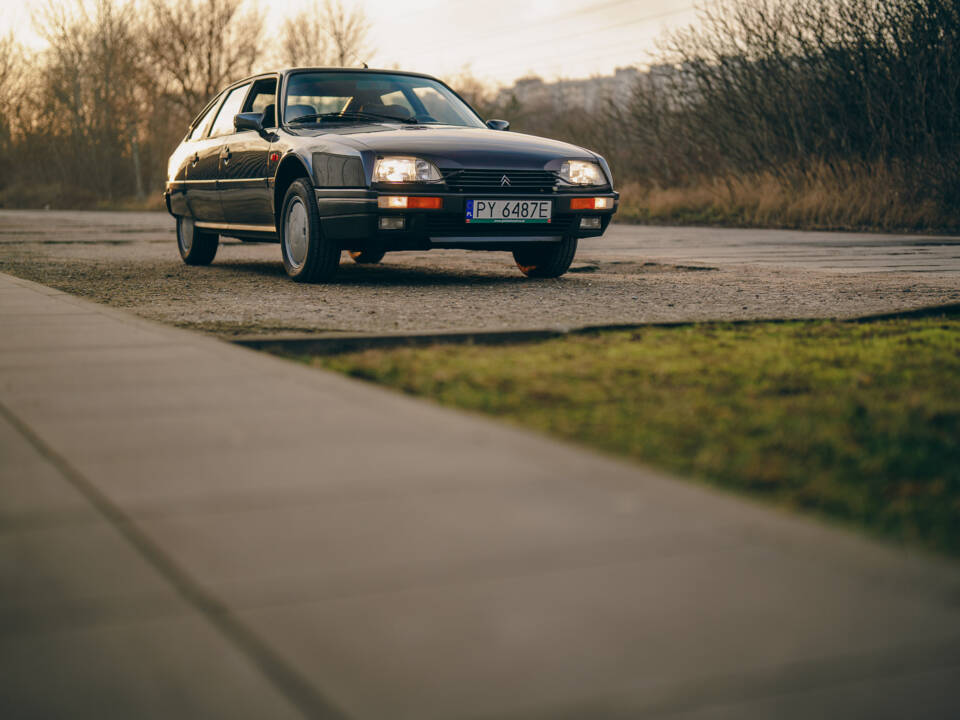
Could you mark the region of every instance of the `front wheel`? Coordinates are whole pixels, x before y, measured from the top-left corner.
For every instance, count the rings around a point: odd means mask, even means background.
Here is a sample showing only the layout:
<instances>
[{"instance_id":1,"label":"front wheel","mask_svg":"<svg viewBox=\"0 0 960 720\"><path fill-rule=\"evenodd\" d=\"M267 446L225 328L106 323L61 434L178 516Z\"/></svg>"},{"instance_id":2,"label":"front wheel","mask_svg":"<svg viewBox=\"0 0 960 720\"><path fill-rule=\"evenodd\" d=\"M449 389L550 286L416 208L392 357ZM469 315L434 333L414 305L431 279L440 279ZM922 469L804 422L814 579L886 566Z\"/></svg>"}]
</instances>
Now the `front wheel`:
<instances>
[{"instance_id":1,"label":"front wheel","mask_svg":"<svg viewBox=\"0 0 960 720\"><path fill-rule=\"evenodd\" d=\"M280 226L283 263L288 276L298 282L320 282L332 279L338 268L341 251L338 245L325 237L321 231L319 214L312 190L306 178L293 181L285 196Z\"/></svg>"},{"instance_id":2,"label":"front wheel","mask_svg":"<svg viewBox=\"0 0 960 720\"><path fill-rule=\"evenodd\" d=\"M179 252L184 262L189 265L209 265L213 260L217 252L219 244L219 234L206 231L196 228L194 219L181 216L177 216L177 239Z\"/></svg>"},{"instance_id":3,"label":"front wheel","mask_svg":"<svg viewBox=\"0 0 960 720\"><path fill-rule=\"evenodd\" d=\"M514 259L521 272L528 277L535 278L556 278L566 273L572 262L577 249L578 242L576 238L570 237L555 243L518 249L513 252Z\"/></svg>"}]
</instances>

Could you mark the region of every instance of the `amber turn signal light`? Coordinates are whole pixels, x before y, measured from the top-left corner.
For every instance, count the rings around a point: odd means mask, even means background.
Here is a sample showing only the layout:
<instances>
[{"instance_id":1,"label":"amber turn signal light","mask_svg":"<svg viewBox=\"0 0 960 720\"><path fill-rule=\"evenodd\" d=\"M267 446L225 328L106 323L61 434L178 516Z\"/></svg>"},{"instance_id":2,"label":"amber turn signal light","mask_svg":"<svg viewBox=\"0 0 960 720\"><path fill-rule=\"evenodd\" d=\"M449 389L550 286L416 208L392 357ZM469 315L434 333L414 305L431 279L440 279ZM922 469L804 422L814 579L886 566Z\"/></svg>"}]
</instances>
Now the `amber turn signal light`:
<instances>
[{"instance_id":1,"label":"amber turn signal light","mask_svg":"<svg viewBox=\"0 0 960 720\"><path fill-rule=\"evenodd\" d=\"M442 198L438 197L406 196L382 196L378 198L378 207L382 209L442 209Z\"/></svg>"},{"instance_id":2,"label":"amber turn signal light","mask_svg":"<svg viewBox=\"0 0 960 720\"><path fill-rule=\"evenodd\" d=\"M612 209L613 205L613 198L597 197L595 198L572 198L570 202L571 210L601 210Z\"/></svg>"}]
</instances>

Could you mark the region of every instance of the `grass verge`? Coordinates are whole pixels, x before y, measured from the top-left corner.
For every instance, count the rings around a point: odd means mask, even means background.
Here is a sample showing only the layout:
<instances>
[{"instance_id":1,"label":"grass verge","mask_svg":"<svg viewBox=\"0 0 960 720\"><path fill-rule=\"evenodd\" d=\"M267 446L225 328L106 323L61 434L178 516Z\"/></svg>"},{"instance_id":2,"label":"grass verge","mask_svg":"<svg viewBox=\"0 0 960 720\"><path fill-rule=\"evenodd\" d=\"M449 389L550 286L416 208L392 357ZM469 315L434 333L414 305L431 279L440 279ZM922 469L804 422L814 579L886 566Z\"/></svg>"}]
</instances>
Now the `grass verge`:
<instances>
[{"instance_id":1,"label":"grass verge","mask_svg":"<svg viewBox=\"0 0 960 720\"><path fill-rule=\"evenodd\" d=\"M454 407L476 411L792 507L809 510L861 526L879 534L960 555L960 317L878 321L860 324L825 321L734 325L714 324L595 333L519 346L453 346L369 351L339 356L300 358L312 364L380 383Z\"/></svg>"}]
</instances>

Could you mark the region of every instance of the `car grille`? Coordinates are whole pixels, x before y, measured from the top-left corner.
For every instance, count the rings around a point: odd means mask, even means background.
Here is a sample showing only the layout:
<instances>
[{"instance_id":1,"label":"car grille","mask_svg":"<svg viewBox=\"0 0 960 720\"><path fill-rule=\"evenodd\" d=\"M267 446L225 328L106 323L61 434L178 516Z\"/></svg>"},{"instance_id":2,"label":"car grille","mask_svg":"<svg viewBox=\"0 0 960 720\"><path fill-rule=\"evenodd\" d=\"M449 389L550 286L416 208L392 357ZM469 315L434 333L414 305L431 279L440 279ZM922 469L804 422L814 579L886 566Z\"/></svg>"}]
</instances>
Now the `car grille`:
<instances>
[{"instance_id":1,"label":"car grille","mask_svg":"<svg viewBox=\"0 0 960 720\"><path fill-rule=\"evenodd\" d=\"M504 170L467 169L463 170L448 171L443 177L449 189L454 192L467 192L526 193L551 192L557 183L558 177L555 172L540 170Z\"/></svg>"},{"instance_id":2,"label":"car grille","mask_svg":"<svg viewBox=\"0 0 960 720\"><path fill-rule=\"evenodd\" d=\"M426 234L431 237L447 237L452 236L477 237L514 236L520 237L543 236L561 236L570 232L573 226L574 218L570 216L555 216L551 223L490 223L472 224L466 223L464 217L447 215L436 215L426 217Z\"/></svg>"}]
</instances>

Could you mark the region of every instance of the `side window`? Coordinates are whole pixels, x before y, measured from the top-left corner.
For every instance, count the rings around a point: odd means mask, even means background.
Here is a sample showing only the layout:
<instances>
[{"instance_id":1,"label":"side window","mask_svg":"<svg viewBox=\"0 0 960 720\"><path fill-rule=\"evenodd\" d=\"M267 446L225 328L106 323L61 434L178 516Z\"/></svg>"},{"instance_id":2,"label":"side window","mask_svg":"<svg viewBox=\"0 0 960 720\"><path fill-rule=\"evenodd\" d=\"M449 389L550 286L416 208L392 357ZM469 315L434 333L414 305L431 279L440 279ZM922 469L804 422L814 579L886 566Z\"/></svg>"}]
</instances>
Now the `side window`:
<instances>
[{"instance_id":1,"label":"side window","mask_svg":"<svg viewBox=\"0 0 960 720\"><path fill-rule=\"evenodd\" d=\"M277 82L276 78L261 79L254 83L253 87L244 104L241 112L246 112L263 113L273 105L273 108L269 117L264 118L264 127L276 127L275 113L276 93L276 86Z\"/></svg>"},{"instance_id":2,"label":"side window","mask_svg":"<svg viewBox=\"0 0 960 720\"><path fill-rule=\"evenodd\" d=\"M195 140L201 138L218 105L218 101L215 101L199 120L190 134L187 140Z\"/></svg>"},{"instance_id":3,"label":"side window","mask_svg":"<svg viewBox=\"0 0 960 720\"><path fill-rule=\"evenodd\" d=\"M239 113L242 104L247 91L250 87L250 83L233 89L227 96L221 107L211 128L210 136L215 137L234 133L234 116Z\"/></svg>"}]
</instances>

